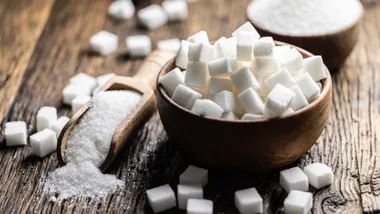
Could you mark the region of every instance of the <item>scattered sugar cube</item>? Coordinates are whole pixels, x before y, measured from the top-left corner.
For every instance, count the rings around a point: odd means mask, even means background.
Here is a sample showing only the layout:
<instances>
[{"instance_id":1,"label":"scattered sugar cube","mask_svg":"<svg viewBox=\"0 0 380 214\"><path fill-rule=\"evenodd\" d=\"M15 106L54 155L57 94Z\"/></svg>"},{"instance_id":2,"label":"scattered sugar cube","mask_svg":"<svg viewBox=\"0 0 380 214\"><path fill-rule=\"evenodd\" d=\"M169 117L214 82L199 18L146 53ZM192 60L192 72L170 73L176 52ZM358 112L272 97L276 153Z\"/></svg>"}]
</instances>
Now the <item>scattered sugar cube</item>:
<instances>
[{"instance_id":1,"label":"scattered sugar cube","mask_svg":"<svg viewBox=\"0 0 380 214\"><path fill-rule=\"evenodd\" d=\"M179 181L180 179L180 184L201 184L203 188L207 183L208 181L208 171L209 170L190 165L180 176Z\"/></svg>"},{"instance_id":2,"label":"scattered sugar cube","mask_svg":"<svg viewBox=\"0 0 380 214\"><path fill-rule=\"evenodd\" d=\"M323 62L322 57L320 56L313 56L306 59L304 59L303 63L304 69L303 67L304 71L305 71L310 74L314 81L319 81L323 79L327 78L327 76Z\"/></svg>"},{"instance_id":3,"label":"scattered sugar cube","mask_svg":"<svg viewBox=\"0 0 380 214\"><path fill-rule=\"evenodd\" d=\"M263 112L264 104L261 98L257 92L251 88L249 88L238 95L241 103L244 107L247 113L258 114L262 114Z\"/></svg>"},{"instance_id":4,"label":"scattered sugar cube","mask_svg":"<svg viewBox=\"0 0 380 214\"><path fill-rule=\"evenodd\" d=\"M185 40L182 40L181 43L180 47L177 53L175 61L176 66L177 66L183 69L186 69L188 61L188 57L189 47L191 43Z\"/></svg>"},{"instance_id":5,"label":"scattered sugar cube","mask_svg":"<svg viewBox=\"0 0 380 214\"><path fill-rule=\"evenodd\" d=\"M36 117L37 125L37 131L40 131L44 129L51 129L51 128L53 124L57 119L57 110L55 107L51 107L45 106L41 108L40 108L37 114L37 119Z\"/></svg>"},{"instance_id":6,"label":"scattered sugar cube","mask_svg":"<svg viewBox=\"0 0 380 214\"><path fill-rule=\"evenodd\" d=\"M27 130L26 123L23 121L15 121L13 122L9 122L5 123L5 128L4 132L6 144L8 146L17 146L26 145L27 143Z\"/></svg>"},{"instance_id":7,"label":"scattered sugar cube","mask_svg":"<svg viewBox=\"0 0 380 214\"><path fill-rule=\"evenodd\" d=\"M223 113L221 118L227 120L238 120L239 118L232 112L225 112Z\"/></svg>"},{"instance_id":8,"label":"scattered sugar cube","mask_svg":"<svg viewBox=\"0 0 380 214\"><path fill-rule=\"evenodd\" d=\"M232 112L238 115L242 115L244 113L244 109L240 102L238 98L235 94L230 91L223 91L216 93L214 96L214 102L220 106L224 111L225 112Z\"/></svg>"},{"instance_id":9,"label":"scattered sugar cube","mask_svg":"<svg viewBox=\"0 0 380 214\"><path fill-rule=\"evenodd\" d=\"M202 94L184 85L180 84L181 85L178 85L173 94L172 99L175 102L181 106L187 109L191 110L196 100L202 98Z\"/></svg>"},{"instance_id":10,"label":"scattered sugar cube","mask_svg":"<svg viewBox=\"0 0 380 214\"><path fill-rule=\"evenodd\" d=\"M157 48L161 50L165 50L175 52L177 53L181 45L181 41L178 39L177 38L173 39L161 40L157 42Z\"/></svg>"},{"instance_id":11,"label":"scattered sugar cube","mask_svg":"<svg viewBox=\"0 0 380 214\"><path fill-rule=\"evenodd\" d=\"M289 89L295 93L295 96L291 104L291 108L296 111L297 110L307 106L309 104L302 92L299 86L297 85L290 87Z\"/></svg>"},{"instance_id":12,"label":"scattered sugar cube","mask_svg":"<svg viewBox=\"0 0 380 214\"><path fill-rule=\"evenodd\" d=\"M308 178L310 184L314 187L318 189L327 186L331 184L333 179L333 173L331 168L326 165L322 163L313 163L311 164L310 164L304 168L304 172Z\"/></svg>"},{"instance_id":13,"label":"scattered sugar cube","mask_svg":"<svg viewBox=\"0 0 380 214\"><path fill-rule=\"evenodd\" d=\"M296 82L297 84L300 88L305 97L308 101L310 103L319 97L321 91L320 90L320 89L316 83L312 78L309 73L306 73L304 74L298 78Z\"/></svg>"},{"instance_id":14,"label":"scattered sugar cube","mask_svg":"<svg viewBox=\"0 0 380 214\"><path fill-rule=\"evenodd\" d=\"M148 199L148 203L149 203L154 213L157 213L165 211L170 209L176 207L176 199L175 194L171 187L167 184L166 185L160 186L146 191Z\"/></svg>"},{"instance_id":15,"label":"scattered sugar cube","mask_svg":"<svg viewBox=\"0 0 380 214\"><path fill-rule=\"evenodd\" d=\"M204 88L206 87L208 76L208 69L207 64L200 62L188 62L186 71L185 82L186 85L195 87Z\"/></svg>"},{"instance_id":16,"label":"scattered sugar cube","mask_svg":"<svg viewBox=\"0 0 380 214\"><path fill-rule=\"evenodd\" d=\"M187 3L184 1L173 1L167 0L162 3L162 7L166 12L168 16L168 20L171 21L182 21L187 19L188 17L188 12Z\"/></svg>"},{"instance_id":17,"label":"scattered sugar cube","mask_svg":"<svg viewBox=\"0 0 380 214\"><path fill-rule=\"evenodd\" d=\"M295 93L280 84L277 84L272 90L267 97L266 103L265 106L272 112L276 114L276 116L281 116L290 106L295 96Z\"/></svg>"},{"instance_id":18,"label":"scattered sugar cube","mask_svg":"<svg viewBox=\"0 0 380 214\"><path fill-rule=\"evenodd\" d=\"M279 51L277 51L276 55L276 59L277 59L281 66L286 67L290 73L294 76L299 75L301 70L303 67L303 59L302 55L295 49L293 48L289 49L285 48L283 50Z\"/></svg>"},{"instance_id":19,"label":"scattered sugar cube","mask_svg":"<svg viewBox=\"0 0 380 214\"><path fill-rule=\"evenodd\" d=\"M117 75L114 73L109 73L107 74L101 75L96 78L96 80L99 88L100 85L100 87L104 85L111 79Z\"/></svg>"},{"instance_id":20,"label":"scattered sugar cube","mask_svg":"<svg viewBox=\"0 0 380 214\"><path fill-rule=\"evenodd\" d=\"M64 88L62 92L63 96L63 103L67 105L71 105L71 101L77 96L82 95L88 95L88 96L92 94L92 89L85 85L71 84L70 84Z\"/></svg>"},{"instance_id":21,"label":"scattered sugar cube","mask_svg":"<svg viewBox=\"0 0 380 214\"><path fill-rule=\"evenodd\" d=\"M232 91L233 87L233 85L231 79L226 79L210 78L208 90L208 93L213 94L220 92L224 90L228 91Z\"/></svg>"},{"instance_id":22,"label":"scattered sugar cube","mask_svg":"<svg viewBox=\"0 0 380 214\"><path fill-rule=\"evenodd\" d=\"M33 154L39 157L44 157L53 152L57 149L57 142L56 133L53 131L49 129L45 129L43 130L38 132L30 136L30 140L31 150Z\"/></svg>"},{"instance_id":23,"label":"scattered sugar cube","mask_svg":"<svg viewBox=\"0 0 380 214\"><path fill-rule=\"evenodd\" d=\"M234 59L236 59L236 52L237 40L235 37L227 38L222 37L219 41L215 43L214 48L214 58L217 59L226 57Z\"/></svg>"},{"instance_id":24,"label":"scattered sugar cube","mask_svg":"<svg viewBox=\"0 0 380 214\"><path fill-rule=\"evenodd\" d=\"M112 17L119 20L127 20L132 18L135 12L135 8L131 0L124 0L120 1L116 1L112 2L108 8L108 14Z\"/></svg>"},{"instance_id":25,"label":"scattered sugar cube","mask_svg":"<svg viewBox=\"0 0 380 214\"><path fill-rule=\"evenodd\" d=\"M207 43L192 43L194 44L190 44L189 48L188 57L188 61L193 62L201 62L206 63L211 61L215 58L213 58L214 47L211 45Z\"/></svg>"},{"instance_id":26,"label":"scattered sugar cube","mask_svg":"<svg viewBox=\"0 0 380 214\"><path fill-rule=\"evenodd\" d=\"M312 193L299 191L295 190L292 190L289 194L284 201L284 209L285 213L290 214L305 214L309 213L312 207L313 203Z\"/></svg>"},{"instance_id":27,"label":"scattered sugar cube","mask_svg":"<svg viewBox=\"0 0 380 214\"><path fill-rule=\"evenodd\" d=\"M270 110L265 106L264 105L263 113L263 117L266 119L270 119L275 118L280 116L282 116L275 113Z\"/></svg>"},{"instance_id":28,"label":"scattered sugar cube","mask_svg":"<svg viewBox=\"0 0 380 214\"><path fill-rule=\"evenodd\" d=\"M213 203L211 200L199 199L189 199L187 205L187 214L212 214L213 212Z\"/></svg>"},{"instance_id":29,"label":"scattered sugar cube","mask_svg":"<svg viewBox=\"0 0 380 214\"><path fill-rule=\"evenodd\" d=\"M90 100L91 100L91 97L89 96L84 95L80 95L78 96L73 99L71 104L72 108L72 112L76 112Z\"/></svg>"},{"instance_id":30,"label":"scattered sugar cube","mask_svg":"<svg viewBox=\"0 0 380 214\"><path fill-rule=\"evenodd\" d=\"M294 86L296 83L287 69L284 67L285 68L281 68L280 70L269 77L264 81L270 88L274 88L277 84L280 84L288 88Z\"/></svg>"},{"instance_id":31,"label":"scattered sugar cube","mask_svg":"<svg viewBox=\"0 0 380 214\"><path fill-rule=\"evenodd\" d=\"M180 184L177 186L177 190L178 204L179 209L186 209L187 207L187 201L192 198L195 199L203 199L203 190L201 185L200 184L192 185L188 185Z\"/></svg>"},{"instance_id":32,"label":"scattered sugar cube","mask_svg":"<svg viewBox=\"0 0 380 214\"><path fill-rule=\"evenodd\" d=\"M307 176L304 173L299 167L294 167L289 169L283 170L280 173L280 184L288 193L293 190L307 191L308 189L308 185L309 185Z\"/></svg>"},{"instance_id":33,"label":"scattered sugar cube","mask_svg":"<svg viewBox=\"0 0 380 214\"><path fill-rule=\"evenodd\" d=\"M150 37L146 35L137 35L135 36L131 36L127 37L126 42L127 50L128 54L132 57L144 57L148 55L152 50L152 45Z\"/></svg>"},{"instance_id":34,"label":"scattered sugar cube","mask_svg":"<svg viewBox=\"0 0 380 214\"><path fill-rule=\"evenodd\" d=\"M237 57L236 57L238 61L248 61L246 62L252 61L253 57L253 50L254 34L250 32L243 31L239 31L237 34Z\"/></svg>"},{"instance_id":35,"label":"scattered sugar cube","mask_svg":"<svg viewBox=\"0 0 380 214\"><path fill-rule=\"evenodd\" d=\"M275 45L272 37L263 37L258 40L254 42L254 49L253 47L254 53L254 57L272 57L274 54L274 49Z\"/></svg>"},{"instance_id":36,"label":"scattered sugar cube","mask_svg":"<svg viewBox=\"0 0 380 214\"><path fill-rule=\"evenodd\" d=\"M238 37L238 33L241 32L250 32L252 36L252 42L258 40L260 37L259 33L256 30L253 26L248 20L246 23L245 23L232 33L232 36L237 38Z\"/></svg>"},{"instance_id":37,"label":"scattered sugar cube","mask_svg":"<svg viewBox=\"0 0 380 214\"><path fill-rule=\"evenodd\" d=\"M201 115L202 116L207 116L211 117L220 118L222 115L224 111L223 110L219 105L212 101L207 99L202 99L204 100L197 99L199 100L196 100L191 110L193 112Z\"/></svg>"},{"instance_id":38,"label":"scattered sugar cube","mask_svg":"<svg viewBox=\"0 0 380 214\"><path fill-rule=\"evenodd\" d=\"M257 76L257 80L258 79L262 81L266 80L266 79L274 74L279 71L279 66L277 62L274 58L268 58L270 57L266 58L255 58L252 62L252 67L256 72Z\"/></svg>"},{"instance_id":39,"label":"scattered sugar cube","mask_svg":"<svg viewBox=\"0 0 380 214\"><path fill-rule=\"evenodd\" d=\"M97 86L97 83L96 78L93 77L84 73L78 73L78 74L71 78L70 79L70 84L74 84L85 85L89 87L91 91L93 89Z\"/></svg>"},{"instance_id":40,"label":"scattered sugar cube","mask_svg":"<svg viewBox=\"0 0 380 214\"><path fill-rule=\"evenodd\" d=\"M188 41L192 43L209 43L209 40L207 32L202 30L203 31L200 31L188 37L187 40Z\"/></svg>"},{"instance_id":41,"label":"scattered sugar cube","mask_svg":"<svg viewBox=\"0 0 380 214\"><path fill-rule=\"evenodd\" d=\"M91 50L103 56L104 56L108 55L117 51L118 45L118 37L115 35L109 32L105 31L100 31L91 37L89 43Z\"/></svg>"},{"instance_id":42,"label":"scattered sugar cube","mask_svg":"<svg viewBox=\"0 0 380 214\"><path fill-rule=\"evenodd\" d=\"M211 77L224 77L229 76L234 72L237 70L237 64L236 60L229 58L221 58L216 60L215 60L208 63L208 67L209 73Z\"/></svg>"},{"instance_id":43,"label":"scattered sugar cube","mask_svg":"<svg viewBox=\"0 0 380 214\"><path fill-rule=\"evenodd\" d=\"M255 188L250 188L248 189L240 190L235 192L234 200L235 204L238 209L240 213L262 213L263 211L263 202L262 198L259 194Z\"/></svg>"},{"instance_id":44,"label":"scattered sugar cube","mask_svg":"<svg viewBox=\"0 0 380 214\"><path fill-rule=\"evenodd\" d=\"M231 79L236 88L239 93L241 93L249 88L256 90L260 89L260 85L255 77L252 72L252 71L250 67L244 67L238 71L231 74Z\"/></svg>"},{"instance_id":45,"label":"scattered sugar cube","mask_svg":"<svg viewBox=\"0 0 380 214\"><path fill-rule=\"evenodd\" d=\"M156 4L153 4L139 11L137 15L139 23L143 26L150 30L153 30L158 28L162 26L167 23L168 19L168 17L165 11L160 6Z\"/></svg>"},{"instance_id":46,"label":"scattered sugar cube","mask_svg":"<svg viewBox=\"0 0 380 214\"><path fill-rule=\"evenodd\" d=\"M70 119L69 118L65 116L62 116L56 120L53 124L52 127L52 132L53 130L56 134L57 139L60 135L60 134L64 127Z\"/></svg>"},{"instance_id":47,"label":"scattered sugar cube","mask_svg":"<svg viewBox=\"0 0 380 214\"><path fill-rule=\"evenodd\" d=\"M160 78L160 82L170 97L172 97L173 94L175 90L179 84L184 84L184 80L185 78L179 68L175 68L162 77Z\"/></svg>"},{"instance_id":48,"label":"scattered sugar cube","mask_svg":"<svg viewBox=\"0 0 380 214\"><path fill-rule=\"evenodd\" d=\"M246 113L248 114L244 114L244 116L240 119L243 120L256 120L265 118L262 116L264 115L252 114Z\"/></svg>"}]
</instances>

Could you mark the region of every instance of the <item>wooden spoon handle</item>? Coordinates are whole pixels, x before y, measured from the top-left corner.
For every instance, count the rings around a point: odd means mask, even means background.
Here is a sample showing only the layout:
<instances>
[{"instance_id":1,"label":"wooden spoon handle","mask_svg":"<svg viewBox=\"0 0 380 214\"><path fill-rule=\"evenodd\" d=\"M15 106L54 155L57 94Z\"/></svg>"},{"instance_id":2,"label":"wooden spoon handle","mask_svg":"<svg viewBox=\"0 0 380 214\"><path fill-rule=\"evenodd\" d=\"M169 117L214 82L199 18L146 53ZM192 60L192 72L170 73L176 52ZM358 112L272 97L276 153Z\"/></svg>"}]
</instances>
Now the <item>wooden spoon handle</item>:
<instances>
[{"instance_id":1,"label":"wooden spoon handle","mask_svg":"<svg viewBox=\"0 0 380 214\"><path fill-rule=\"evenodd\" d=\"M143 82L154 90L156 89L156 79L162 67L171 59L175 56L175 53L170 51L159 50L155 50L154 52L150 54L148 58L146 59L137 73L134 77L134 79L138 79L138 80Z\"/></svg>"}]
</instances>

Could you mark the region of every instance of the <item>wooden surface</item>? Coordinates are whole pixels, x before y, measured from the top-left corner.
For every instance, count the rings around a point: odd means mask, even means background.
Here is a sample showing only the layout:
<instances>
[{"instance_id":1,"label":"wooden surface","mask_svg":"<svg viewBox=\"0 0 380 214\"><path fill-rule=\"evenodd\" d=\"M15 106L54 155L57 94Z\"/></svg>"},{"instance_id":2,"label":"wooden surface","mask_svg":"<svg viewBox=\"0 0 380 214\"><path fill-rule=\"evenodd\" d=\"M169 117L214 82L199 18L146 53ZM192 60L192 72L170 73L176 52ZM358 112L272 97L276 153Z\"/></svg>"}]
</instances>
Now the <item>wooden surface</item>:
<instances>
[{"instance_id":1,"label":"wooden surface","mask_svg":"<svg viewBox=\"0 0 380 214\"><path fill-rule=\"evenodd\" d=\"M125 49L123 42L125 36L146 33L145 31L136 27L135 19L120 23L115 22L106 17L106 9L112 0L1 0L0 5L0 115L1 121L24 120L29 124L29 133L35 133L35 115L40 106L49 105L57 107L60 115L71 115L70 109L61 104L61 90L75 73L83 72L93 75L114 72L120 75L133 75L141 63L142 59L132 60L124 55ZM380 155L379 151L380 117L380 92L378 88L380 60L380 2L376 0L363 0L366 11L360 27L360 40L347 62L333 77L333 107L328 124L323 135L308 153L295 164L302 166L311 162L324 162L333 168L335 180L331 187L313 191L314 197L313 213L380 213ZM151 213L146 201L145 190L168 182L174 187L178 181L178 176L188 164L174 145L168 139L156 113L138 134L110 171L126 181L126 188L103 199L72 198L59 203L52 203L48 200L51 195L45 195L42 190L43 184L41 177L58 167L57 156L53 154L43 159L32 156L29 147L6 148L2 143L0 147L0 213ZM230 35L232 31L246 20L244 12L249 0L202 0L190 6L190 19L184 23L174 23L148 33L155 43L160 39L176 37L183 38L202 29L207 29L211 40ZM281 204L286 194L278 185L278 173L255 175L242 175L211 171L208 185L205 190L205 197L214 200L215 213L237 213L233 203L233 192L238 189L256 186L264 199L264 208L266 213L281 213L283 209ZM118 34L121 42L118 53L104 58L95 56L89 53L87 43L89 36L103 29ZM138 9L159 1L142 1L136 1ZM167 213L181 213L176 209Z\"/></svg>"}]
</instances>

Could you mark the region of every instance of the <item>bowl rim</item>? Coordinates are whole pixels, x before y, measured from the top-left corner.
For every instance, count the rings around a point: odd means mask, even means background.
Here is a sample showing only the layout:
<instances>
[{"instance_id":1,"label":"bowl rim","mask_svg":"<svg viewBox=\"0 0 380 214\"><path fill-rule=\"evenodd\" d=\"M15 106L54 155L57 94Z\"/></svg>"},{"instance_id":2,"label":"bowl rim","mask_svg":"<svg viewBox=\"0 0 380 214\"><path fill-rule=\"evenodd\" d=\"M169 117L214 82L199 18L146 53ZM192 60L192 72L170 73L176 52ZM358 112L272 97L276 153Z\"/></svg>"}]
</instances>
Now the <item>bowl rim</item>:
<instances>
[{"instance_id":1,"label":"bowl rim","mask_svg":"<svg viewBox=\"0 0 380 214\"><path fill-rule=\"evenodd\" d=\"M207 116L202 116L191 111L179 105L172 100L168 95L159 81L164 72L168 66L175 62L175 56L163 66L160 71L157 77L156 81L157 87L156 91L161 94L164 99L173 106L193 116L199 117L199 118L211 121L229 123L243 124L262 123L267 123L265 122L284 120L295 117L303 113L311 110L314 108L324 100L332 89L332 81L330 72L326 66L324 65L327 76L327 78L323 80L322 85L322 90L320 95L317 99L312 102L307 106L284 116L269 119L245 120L228 120L220 118L216 118ZM315 55L303 49L293 45L283 42L275 41L276 46L281 46L288 45L296 49L303 55L307 56L306 59Z\"/></svg>"}]
</instances>

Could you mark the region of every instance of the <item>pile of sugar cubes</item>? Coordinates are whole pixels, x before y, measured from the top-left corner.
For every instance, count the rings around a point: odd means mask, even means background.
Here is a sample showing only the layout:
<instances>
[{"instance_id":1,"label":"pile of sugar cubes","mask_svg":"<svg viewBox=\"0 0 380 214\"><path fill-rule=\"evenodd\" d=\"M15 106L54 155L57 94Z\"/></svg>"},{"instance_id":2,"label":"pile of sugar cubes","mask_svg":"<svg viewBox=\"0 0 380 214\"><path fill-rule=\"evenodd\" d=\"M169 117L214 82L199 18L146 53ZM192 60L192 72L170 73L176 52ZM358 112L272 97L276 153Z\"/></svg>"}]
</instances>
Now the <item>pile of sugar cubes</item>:
<instances>
[{"instance_id":1,"label":"pile of sugar cubes","mask_svg":"<svg viewBox=\"0 0 380 214\"><path fill-rule=\"evenodd\" d=\"M319 97L322 89L321 80L328 77L321 56L314 56L304 59L297 49L287 46L276 46L271 37L261 37L250 23L246 22L234 32L230 38L223 37L211 45L206 31L201 31L181 41L181 45L176 57L175 63L177 67L161 78L160 83L172 100L181 106L199 115L230 120L251 120L275 118L291 113L305 107Z\"/></svg>"},{"instance_id":2,"label":"pile of sugar cubes","mask_svg":"<svg viewBox=\"0 0 380 214\"><path fill-rule=\"evenodd\" d=\"M203 188L208 184L208 170L191 165L181 174L179 179L180 183L177 187L177 196L171 187L167 184L148 190L147 191L148 202L155 213L159 213L177 207L180 209L187 210L187 214L197 214L195 213L209 214L213 214L213 202L204 198ZM284 212L290 214L308 214L312 207L313 198L312 193L307 192L309 188L309 184L318 189L330 185L333 179L333 173L330 167L321 163L313 163L305 167L303 171L298 167L294 167L280 172L280 185L289 193L284 202ZM263 199L255 188L254 187L246 189L235 191L234 199L235 205L240 213L263 213Z\"/></svg>"}]
</instances>

